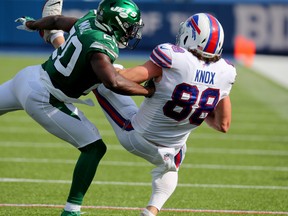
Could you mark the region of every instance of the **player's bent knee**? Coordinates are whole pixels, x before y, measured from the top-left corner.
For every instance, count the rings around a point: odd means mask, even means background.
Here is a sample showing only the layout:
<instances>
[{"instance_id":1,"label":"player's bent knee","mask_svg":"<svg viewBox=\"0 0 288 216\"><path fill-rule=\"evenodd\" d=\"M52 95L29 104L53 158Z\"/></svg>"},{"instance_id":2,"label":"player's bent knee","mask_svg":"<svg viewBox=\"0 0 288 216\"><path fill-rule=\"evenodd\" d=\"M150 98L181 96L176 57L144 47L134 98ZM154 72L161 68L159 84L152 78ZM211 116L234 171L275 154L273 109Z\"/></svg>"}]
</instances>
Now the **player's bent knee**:
<instances>
[{"instance_id":1,"label":"player's bent knee","mask_svg":"<svg viewBox=\"0 0 288 216\"><path fill-rule=\"evenodd\" d=\"M105 144L101 138L100 140L98 140L84 147L79 149L82 152L97 152L97 154L101 154L103 157L107 150L107 148Z\"/></svg>"}]
</instances>

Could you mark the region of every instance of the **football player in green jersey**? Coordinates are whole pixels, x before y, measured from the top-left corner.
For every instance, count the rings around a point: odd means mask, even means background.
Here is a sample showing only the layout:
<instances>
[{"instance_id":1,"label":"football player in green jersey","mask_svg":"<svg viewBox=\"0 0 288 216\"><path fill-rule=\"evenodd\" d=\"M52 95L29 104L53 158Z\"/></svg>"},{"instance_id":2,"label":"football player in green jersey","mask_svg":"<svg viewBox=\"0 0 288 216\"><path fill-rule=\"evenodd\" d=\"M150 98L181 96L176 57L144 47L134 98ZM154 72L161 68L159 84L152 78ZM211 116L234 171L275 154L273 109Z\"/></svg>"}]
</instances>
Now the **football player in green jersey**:
<instances>
[{"instance_id":1,"label":"football player in green jersey","mask_svg":"<svg viewBox=\"0 0 288 216\"><path fill-rule=\"evenodd\" d=\"M80 150L80 156L75 167L69 195L62 216L80 215L81 206L85 195L94 177L99 162L106 152L106 147L97 129L73 103L81 103L92 105L90 100L81 100L80 97L87 94L101 83L114 92L125 95L140 95L150 97L155 91L155 86L145 87L126 79L114 70L113 63L118 58L119 48L129 47L133 49L141 38L141 30L143 26L140 11L135 3L131 0L102 0L96 10L92 10L80 19L58 15L48 16L35 20L28 17L23 17L16 20L22 24L16 28L30 31L41 30L54 30L60 29L68 33L65 43L55 50L46 62L41 65L29 66L18 72L14 78L0 85L0 115L17 110L23 110L50 133L66 141Z\"/></svg>"}]
</instances>

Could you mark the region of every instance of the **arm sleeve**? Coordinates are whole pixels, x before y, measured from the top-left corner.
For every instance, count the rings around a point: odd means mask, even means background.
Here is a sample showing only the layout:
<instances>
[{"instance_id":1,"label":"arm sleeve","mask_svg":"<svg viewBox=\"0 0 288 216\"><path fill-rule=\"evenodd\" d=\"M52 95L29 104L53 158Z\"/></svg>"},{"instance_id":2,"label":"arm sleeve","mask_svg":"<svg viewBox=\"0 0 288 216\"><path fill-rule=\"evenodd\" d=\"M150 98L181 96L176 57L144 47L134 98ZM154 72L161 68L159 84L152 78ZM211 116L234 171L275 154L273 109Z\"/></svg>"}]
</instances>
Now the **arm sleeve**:
<instances>
[{"instance_id":1,"label":"arm sleeve","mask_svg":"<svg viewBox=\"0 0 288 216\"><path fill-rule=\"evenodd\" d=\"M90 40L91 42L91 43L88 49L88 54L91 55L91 53L96 52L100 52L105 54L108 55L111 60L112 64L118 57L119 52L117 44L110 40L105 39L104 34L104 33L98 31L98 32L91 35L91 34L87 36L87 38L82 39L87 41Z\"/></svg>"},{"instance_id":2,"label":"arm sleeve","mask_svg":"<svg viewBox=\"0 0 288 216\"><path fill-rule=\"evenodd\" d=\"M170 46L167 44L162 44L157 46L156 46L152 52L150 56L150 60L158 66L164 68L171 68L172 66L172 61L171 46Z\"/></svg>"},{"instance_id":3,"label":"arm sleeve","mask_svg":"<svg viewBox=\"0 0 288 216\"><path fill-rule=\"evenodd\" d=\"M234 66L229 65L229 67L227 71L227 80L225 85L224 86L224 91L223 91L224 93L221 98L221 99L229 95L233 85L236 79L237 75L237 74L236 70Z\"/></svg>"}]
</instances>

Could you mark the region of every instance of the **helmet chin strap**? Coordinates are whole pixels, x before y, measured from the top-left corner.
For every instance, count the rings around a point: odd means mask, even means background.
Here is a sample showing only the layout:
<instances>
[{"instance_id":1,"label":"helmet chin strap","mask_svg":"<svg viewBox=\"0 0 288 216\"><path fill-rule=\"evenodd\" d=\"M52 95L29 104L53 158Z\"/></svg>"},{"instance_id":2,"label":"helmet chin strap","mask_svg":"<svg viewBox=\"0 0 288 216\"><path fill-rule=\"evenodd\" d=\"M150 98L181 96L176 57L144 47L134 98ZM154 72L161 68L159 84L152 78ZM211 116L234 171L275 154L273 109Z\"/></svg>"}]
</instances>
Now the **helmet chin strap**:
<instances>
[{"instance_id":1,"label":"helmet chin strap","mask_svg":"<svg viewBox=\"0 0 288 216\"><path fill-rule=\"evenodd\" d=\"M97 20L95 20L95 24L97 27L111 36L115 35L114 34L114 31L112 30L110 26L106 25L105 23L101 23ZM127 47L128 47L128 42L121 42L117 41L118 47L118 48L123 49Z\"/></svg>"},{"instance_id":2,"label":"helmet chin strap","mask_svg":"<svg viewBox=\"0 0 288 216\"><path fill-rule=\"evenodd\" d=\"M118 47L120 49L125 49L127 47L127 43L126 45L117 41Z\"/></svg>"},{"instance_id":3,"label":"helmet chin strap","mask_svg":"<svg viewBox=\"0 0 288 216\"><path fill-rule=\"evenodd\" d=\"M115 16L115 18L117 21L119 25L126 34L127 32L126 28L124 28L123 24L118 16Z\"/></svg>"}]
</instances>

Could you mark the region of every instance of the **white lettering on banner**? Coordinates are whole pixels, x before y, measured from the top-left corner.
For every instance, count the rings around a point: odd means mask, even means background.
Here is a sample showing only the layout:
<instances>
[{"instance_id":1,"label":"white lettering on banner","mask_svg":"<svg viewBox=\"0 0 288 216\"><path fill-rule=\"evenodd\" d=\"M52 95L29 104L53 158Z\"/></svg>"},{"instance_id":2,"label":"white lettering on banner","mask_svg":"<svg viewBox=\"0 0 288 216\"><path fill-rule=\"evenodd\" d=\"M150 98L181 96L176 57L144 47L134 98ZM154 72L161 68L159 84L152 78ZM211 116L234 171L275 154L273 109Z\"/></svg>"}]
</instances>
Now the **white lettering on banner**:
<instances>
[{"instance_id":1,"label":"white lettering on banner","mask_svg":"<svg viewBox=\"0 0 288 216\"><path fill-rule=\"evenodd\" d=\"M180 12L174 12L168 13L166 17L163 17L163 13L159 12L143 12L142 15L143 21L145 25L143 29L143 35L150 37L155 35L157 31L164 27L165 28L170 31L171 36L172 35L176 35L178 32L180 23L186 20L191 14ZM169 22L169 26L162 26L165 18ZM170 29L168 29L168 28L170 26Z\"/></svg>"},{"instance_id":2,"label":"white lettering on banner","mask_svg":"<svg viewBox=\"0 0 288 216\"><path fill-rule=\"evenodd\" d=\"M236 29L235 35L242 35L246 37L255 41L256 47L258 49L263 49L268 48L272 51L284 51L288 49L288 6L282 5L272 5L267 7L259 5L236 5L234 9Z\"/></svg>"},{"instance_id":3,"label":"white lettering on banner","mask_svg":"<svg viewBox=\"0 0 288 216\"><path fill-rule=\"evenodd\" d=\"M62 15L67 16L79 18L83 16L90 11L85 10L75 9L71 9L69 10L63 10Z\"/></svg>"},{"instance_id":4,"label":"white lettering on banner","mask_svg":"<svg viewBox=\"0 0 288 216\"><path fill-rule=\"evenodd\" d=\"M170 24L170 30L171 34L176 36L177 32L178 33L180 25L180 23L185 21L190 17L192 13L191 14L180 12L172 12L168 14L166 18L167 20Z\"/></svg>"},{"instance_id":5,"label":"white lettering on banner","mask_svg":"<svg viewBox=\"0 0 288 216\"><path fill-rule=\"evenodd\" d=\"M142 13L142 18L144 23L143 34L143 35L147 36L151 36L155 35L157 30L161 29L163 26L162 27L163 19L162 14L158 12L149 12L145 13Z\"/></svg>"},{"instance_id":6,"label":"white lettering on banner","mask_svg":"<svg viewBox=\"0 0 288 216\"><path fill-rule=\"evenodd\" d=\"M270 39L270 45L271 49L280 50L284 49L287 50L288 48L288 7L283 7L283 5L281 6L275 6L271 7L270 12L270 16L274 18L273 19L271 25L272 30L271 34L271 38L273 38L274 39Z\"/></svg>"},{"instance_id":7,"label":"white lettering on banner","mask_svg":"<svg viewBox=\"0 0 288 216\"><path fill-rule=\"evenodd\" d=\"M157 31L163 27L162 22L163 24L163 18L162 13L154 11L144 13L144 11L141 16L145 25L143 29L143 35L151 37L149 36L151 36L155 35ZM66 16L77 17L79 18L85 15L88 11L82 10L72 9L74 10L63 10L62 14Z\"/></svg>"}]
</instances>

